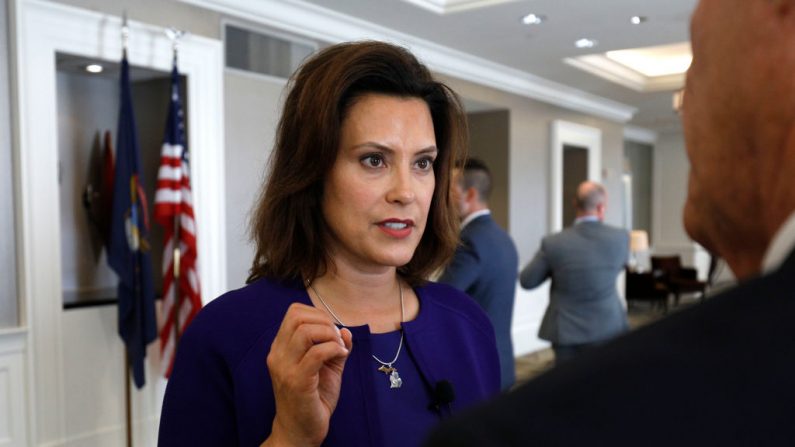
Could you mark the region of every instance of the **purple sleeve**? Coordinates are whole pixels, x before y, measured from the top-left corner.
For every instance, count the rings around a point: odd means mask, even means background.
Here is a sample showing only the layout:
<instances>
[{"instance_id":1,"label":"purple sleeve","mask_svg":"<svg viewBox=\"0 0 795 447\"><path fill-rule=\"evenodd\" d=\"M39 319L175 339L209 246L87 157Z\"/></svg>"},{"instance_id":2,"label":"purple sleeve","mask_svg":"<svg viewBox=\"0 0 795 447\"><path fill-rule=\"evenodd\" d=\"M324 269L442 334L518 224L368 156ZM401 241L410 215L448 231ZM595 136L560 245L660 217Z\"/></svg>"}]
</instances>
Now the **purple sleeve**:
<instances>
[{"instance_id":1,"label":"purple sleeve","mask_svg":"<svg viewBox=\"0 0 795 447\"><path fill-rule=\"evenodd\" d=\"M180 340L173 370L166 389L160 422L158 447L181 446L239 446L231 376L227 364L222 356L213 347L204 328L198 321L194 321Z\"/></svg>"}]
</instances>

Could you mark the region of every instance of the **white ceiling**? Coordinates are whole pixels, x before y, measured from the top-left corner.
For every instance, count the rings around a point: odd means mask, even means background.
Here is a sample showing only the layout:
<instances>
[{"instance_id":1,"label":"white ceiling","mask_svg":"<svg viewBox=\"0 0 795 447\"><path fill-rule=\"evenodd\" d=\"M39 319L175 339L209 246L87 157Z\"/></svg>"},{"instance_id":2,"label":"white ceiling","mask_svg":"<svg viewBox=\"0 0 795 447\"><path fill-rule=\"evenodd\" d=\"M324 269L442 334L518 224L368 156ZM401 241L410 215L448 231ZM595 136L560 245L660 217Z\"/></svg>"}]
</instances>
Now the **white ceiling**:
<instances>
[{"instance_id":1,"label":"white ceiling","mask_svg":"<svg viewBox=\"0 0 795 447\"><path fill-rule=\"evenodd\" d=\"M531 0L500 2L481 1L487 6L440 14L419 6L411 0L303 0L308 3L404 33L602 97L637 108L638 112L628 124L660 132L679 129L679 123L671 108L671 91L641 93L597 77L563 62L565 58L612 50L661 45L688 41L689 17L698 0ZM530 12L545 15L548 21L536 27L521 24L521 18ZM574 41L582 37L594 38L600 43L596 48L580 50L574 47ZM632 25L629 20L634 15L646 16L648 21L640 25Z\"/></svg>"}]
</instances>

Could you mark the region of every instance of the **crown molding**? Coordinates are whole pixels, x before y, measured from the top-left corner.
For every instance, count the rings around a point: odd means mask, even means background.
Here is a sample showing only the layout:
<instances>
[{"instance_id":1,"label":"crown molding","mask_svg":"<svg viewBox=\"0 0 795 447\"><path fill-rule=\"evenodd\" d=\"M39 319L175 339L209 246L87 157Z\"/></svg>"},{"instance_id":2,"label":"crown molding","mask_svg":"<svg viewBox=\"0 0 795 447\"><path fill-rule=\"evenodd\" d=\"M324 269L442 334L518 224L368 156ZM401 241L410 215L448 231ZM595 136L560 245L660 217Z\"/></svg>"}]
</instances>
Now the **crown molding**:
<instances>
[{"instance_id":1,"label":"crown molding","mask_svg":"<svg viewBox=\"0 0 795 447\"><path fill-rule=\"evenodd\" d=\"M503 3L517 0L402 0L438 14L442 15L470 10L480 8L493 6Z\"/></svg>"},{"instance_id":2,"label":"crown molding","mask_svg":"<svg viewBox=\"0 0 795 447\"><path fill-rule=\"evenodd\" d=\"M298 0L263 0L255 2L244 0L179 0L188 4L256 22L280 30L331 43L371 39L385 41L407 47L435 72L447 75L572 110L622 123L629 121L638 110L634 107L595 95L509 67L353 17Z\"/></svg>"}]
</instances>

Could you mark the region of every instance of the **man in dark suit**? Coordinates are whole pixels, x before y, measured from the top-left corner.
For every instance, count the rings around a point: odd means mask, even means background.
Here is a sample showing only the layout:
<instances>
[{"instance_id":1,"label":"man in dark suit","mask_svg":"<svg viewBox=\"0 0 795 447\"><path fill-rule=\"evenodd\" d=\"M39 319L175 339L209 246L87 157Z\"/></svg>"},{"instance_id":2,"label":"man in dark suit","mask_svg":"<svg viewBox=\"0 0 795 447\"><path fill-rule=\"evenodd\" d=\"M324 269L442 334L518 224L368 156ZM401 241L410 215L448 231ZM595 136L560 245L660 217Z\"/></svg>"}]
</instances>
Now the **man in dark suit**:
<instances>
[{"instance_id":1,"label":"man in dark suit","mask_svg":"<svg viewBox=\"0 0 795 447\"><path fill-rule=\"evenodd\" d=\"M737 287L578 357L490 404L448 424L434 434L428 446L609 445L632 444L657 445L795 445L795 240L795 189L792 178L795 167L795 0L701 0L691 20L693 61L688 73L681 109L687 150L691 167L684 221L689 235L726 260L740 282Z\"/></svg>"},{"instance_id":2,"label":"man in dark suit","mask_svg":"<svg viewBox=\"0 0 795 447\"><path fill-rule=\"evenodd\" d=\"M495 329L501 368L501 389L506 390L512 386L515 380L515 372L513 348L511 337L511 326L518 267L518 255L512 238L492 219L487 202L491 192L491 175L486 165L478 159L470 158L456 174L456 180L453 184L452 196L457 203L461 220L461 243L452 260L439 280L466 292L480 304L489 316Z\"/></svg>"},{"instance_id":3,"label":"man in dark suit","mask_svg":"<svg viewBox=\"0 0 795 447\"><path fill-rule=\"evenodd\" d=\"M627 231L603 224L607 198L605 189L598 183L587 181L579 184L575 200L576 220L572 226L558 233L545 237L532 261L520 273L520 283L523 288L532 289L544 283L547 278L551 278L550 300L539 331L539 337L552 343L557 364L570 359L584 350L617 336L628 329L626 314L617 292L616 283L617 277L627 263L629 252L629 235Z\"/></svg>"}]
</instances>

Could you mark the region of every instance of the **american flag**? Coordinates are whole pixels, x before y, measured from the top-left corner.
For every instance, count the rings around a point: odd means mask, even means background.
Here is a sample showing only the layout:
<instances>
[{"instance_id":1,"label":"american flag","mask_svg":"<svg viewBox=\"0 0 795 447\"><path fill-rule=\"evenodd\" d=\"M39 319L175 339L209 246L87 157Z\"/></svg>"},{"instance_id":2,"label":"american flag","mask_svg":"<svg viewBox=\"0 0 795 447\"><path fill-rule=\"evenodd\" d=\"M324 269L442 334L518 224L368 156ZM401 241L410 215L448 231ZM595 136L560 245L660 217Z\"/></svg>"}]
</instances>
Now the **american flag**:
<instances>
[{"instance_id":1,"label":"american flag","mask_svg":"<svg viewBox=\"0 0 795 447\"><path fill-rule=\"evenodd\" d=\"M165 228L165 245L162 263L163 267L163 296L160 326L161 358L162 371L165 377L169 377L173 366L174 355L179 338L201 307L200 285L197 269L197 252L196 229L191 189L188 151L185 142L183 113L179 95L179 76L175 61L171 76L171 93L166 131L161 153L161 159L156 190L154 211L155 219Z\"/></svg>"}]
</instances>

